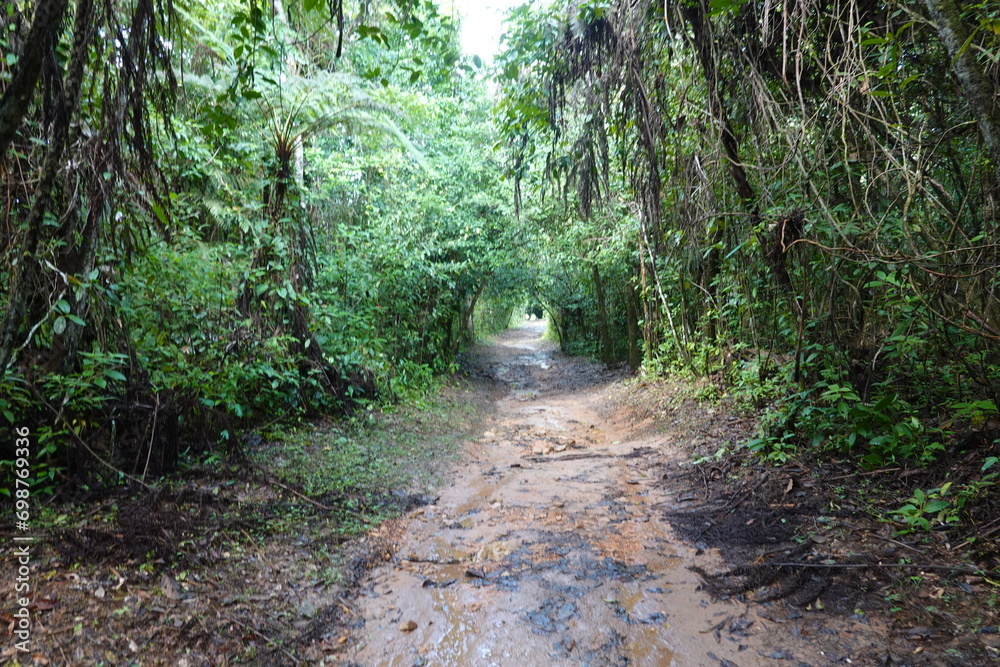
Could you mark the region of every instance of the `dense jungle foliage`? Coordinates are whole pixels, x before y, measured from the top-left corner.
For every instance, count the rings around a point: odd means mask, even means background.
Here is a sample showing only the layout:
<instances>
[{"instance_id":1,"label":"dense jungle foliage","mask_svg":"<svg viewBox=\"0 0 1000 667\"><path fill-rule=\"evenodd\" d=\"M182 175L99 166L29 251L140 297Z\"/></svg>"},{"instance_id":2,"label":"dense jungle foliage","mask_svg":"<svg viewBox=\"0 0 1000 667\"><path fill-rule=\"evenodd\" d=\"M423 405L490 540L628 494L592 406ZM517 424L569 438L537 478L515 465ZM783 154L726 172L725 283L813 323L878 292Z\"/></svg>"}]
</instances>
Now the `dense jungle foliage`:
<instances>
[{"instance_id":1,"label":"dense jungle foliage","mask_svg":"<svg viewBox=\"0 0 1000 667\"><path fill-rule=\"evenodd\" d=\"M863 467L928 465L954 444L989 447L1000 434L996 405L1000 396L1000 316L998 224L1000 220L1000 4L940 0L885 2L790 0L653 1L531 4L514 9L497 71L501 94L498 113L519 212L550 241L538 285L567 347L637 364L641 356L648 371L678 368L717 380L717 385L766 415L753 450L781 463L806 446L853 458ZM983 448L983 472L997 461ZM991 472L976 483L993 483Z\"/></svg>"},{"instance_id":2,"label":"dense jungle foliage","mask_svg":"<svg viewBox=\"0 0 1000 667\"><path fill-rule=\"evenodd\" d=\"M956 441L990 444L999 436L1000 246L1000 4L951 0L672 0L535 2L510 11L501 53L491 67L460 52L457 20L430 0L292 1L13 0L0 13L0 148L4 181L0 409L7 422L30 425L39 439L38 484L50 486L83 473L146 477L171 469L179 457L222 446L237 454L240 431L302 415L328 414L403 396L452 366L463 343L506 324L515 307L540 303L564 349L656 373L678 371L706 377L766 417L752 450L780 463L803 447L825 448L867 467L931 464ZM983 455L983 483L991 483L994 458Z\"/></svg>"},{"instance_id":3,"label":"dense jungle foliage","mask_svg":"<svg viewBox=\"0 0 1000 667\"><path fill-rule=\"evenodd\" d=\"M37 439L39 484L90 475L147 479L208 448L238 455L241 430L298 416L340 413L372 401L393 401L425 386L434 373L452 369L459 347L479 330L503 327L526 285L525 236L513 226L495 145L481 60L459 54L457 22L431 2L176 2L38 1L3 4L0 122L6 204L2 212L4 315L0 326L1 408L5 421L30 427Z\"/></svg>"}]
</instances>

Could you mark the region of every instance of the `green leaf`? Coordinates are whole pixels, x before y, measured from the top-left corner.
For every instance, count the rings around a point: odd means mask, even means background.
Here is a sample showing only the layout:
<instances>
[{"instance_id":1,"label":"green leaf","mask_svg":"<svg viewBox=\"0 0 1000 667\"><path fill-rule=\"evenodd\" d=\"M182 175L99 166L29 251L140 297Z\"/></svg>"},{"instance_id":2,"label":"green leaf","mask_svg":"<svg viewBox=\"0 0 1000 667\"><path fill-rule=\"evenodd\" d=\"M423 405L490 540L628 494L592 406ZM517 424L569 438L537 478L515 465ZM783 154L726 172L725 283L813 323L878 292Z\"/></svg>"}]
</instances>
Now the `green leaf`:
<instances>
[{"instance_id":1,"label":"green leaf","mask_svg":"<svg viewBox=\"0 0 1000 667\"><path fill-rule=\"evenodd\" d=\"M950 502L943 500L934 500L929 502L923 507L923 511L929 514L938 512L949 507L950 506Z\"/></svg>"},{"instance_id":2,"label":"green leaf","mask_svg":"<svg viewBox=\"0 0 1000 667\"><path fill-rule=\"evenodd\" d=\"M122 381L126 381L126 376L120 372L112 369L104 370L104 375L109 378L113 380Z\"/></svg>"},{"instance_id":3,"label":"green leaf","mask_svg":"<svg viewBox=\"0 0 1000 667\"><path fill-rule=\"evenodd\" d=\"M715 16L736 10L749 0L711 0L710 7L710 15Z\"/></svg>"},{"instance_id":4,"label":"green leaf","mask_svg":"<svg viewBox=\"0 0 1000 667\"><path fill-rule=\"evenodd\" d=\"M54 334L59 335L63 334L67 327L67 321L65 317L59 315L56 319L53 325L53 330Z\"/></svg>"},{"instance_id":5,"label":"green leaf","mask_svg":"<svg viewBox=\"0 0 1000 667\"><path fill-rule=\"evenodd\" d=\"M149 203L152 210L159 220L164 227L169 227L169 219L165 210L159 203L153 201Z\"/></svg>"}]
</instances>

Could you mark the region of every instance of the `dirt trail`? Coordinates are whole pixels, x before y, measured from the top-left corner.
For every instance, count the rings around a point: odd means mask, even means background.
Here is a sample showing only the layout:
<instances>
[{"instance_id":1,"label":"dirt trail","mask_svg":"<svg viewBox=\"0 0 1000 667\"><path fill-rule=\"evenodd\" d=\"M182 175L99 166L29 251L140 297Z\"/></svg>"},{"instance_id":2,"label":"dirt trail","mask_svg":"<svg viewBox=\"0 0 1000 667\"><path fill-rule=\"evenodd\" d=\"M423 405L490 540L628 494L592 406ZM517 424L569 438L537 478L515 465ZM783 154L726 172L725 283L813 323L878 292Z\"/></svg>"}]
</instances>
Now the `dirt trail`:
<instances>
[{"instance_id":1,"label":"dirt trail","mask_svg":"<svg viewBox=\"0 0 1000 667\"><path fill-rule=\"evenodd\" d=\"M686 491L663 478L664 466L682 455L662 444L666 440L649 429L641 431L607 405L608 389L619 377L583 360L566 357L541 338L541 323L506 332L477 355L476 367L510 388L497 411L434 504L413 511L403 519L402 539L394 558L369 574L356 601L357 625L341 664L367 667L589 665L729 665L866 663L878 654L879 633L865 620L833 619L776 606L767 612L779 622L766 621L743 602L712 601L688 566L724 569L719 559L679 540L664 516Z\"/></svg>"}]
</instances>

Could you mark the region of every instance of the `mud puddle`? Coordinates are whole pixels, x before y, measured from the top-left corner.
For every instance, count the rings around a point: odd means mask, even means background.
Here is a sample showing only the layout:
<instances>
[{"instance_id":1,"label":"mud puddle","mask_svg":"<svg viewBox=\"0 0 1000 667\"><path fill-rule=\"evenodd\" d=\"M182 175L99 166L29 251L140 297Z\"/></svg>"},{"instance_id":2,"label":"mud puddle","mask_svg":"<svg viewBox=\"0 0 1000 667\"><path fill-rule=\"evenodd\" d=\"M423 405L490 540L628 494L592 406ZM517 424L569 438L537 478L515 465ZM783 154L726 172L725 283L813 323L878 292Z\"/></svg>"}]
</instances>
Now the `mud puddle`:
<instances>
[{"instance_id":1,"label":"mud puddle","mask_svg":"<svg viewBox=\"0 0 1000 667\"><path fill-rule=\"evenodd\" d=\"M658 666L675 665L874 664L883 633L865 618L836 618L779 603L754 607L732 600L713 600L691 568L725 569L717 555L680 541L665 517L690 491L665 478L663 466L682 455L668 443L684 434L664 435L638 430L608 407L607 393L619 376L585 360L566 357L542 339L541 323L503 333L494 344L480 349L474 364L509 389L477 441L468 444L465 460L434 503L410 512L404 520L401 541L392 559L369 573L352 603L353 631L343 638L338 664L371 667L450 666L617 665Z\"/></svg>"}]
</instances>

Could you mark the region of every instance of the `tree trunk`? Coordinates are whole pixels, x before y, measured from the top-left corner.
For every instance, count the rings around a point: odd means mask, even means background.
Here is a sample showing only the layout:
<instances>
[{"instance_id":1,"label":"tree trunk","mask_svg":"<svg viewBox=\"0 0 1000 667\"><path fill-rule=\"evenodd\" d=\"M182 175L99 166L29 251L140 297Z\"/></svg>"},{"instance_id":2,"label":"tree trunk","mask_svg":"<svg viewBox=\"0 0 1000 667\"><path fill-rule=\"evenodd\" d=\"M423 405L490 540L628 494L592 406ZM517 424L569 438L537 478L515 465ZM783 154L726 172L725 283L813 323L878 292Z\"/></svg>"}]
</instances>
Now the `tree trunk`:
<instances>
[{"instance_id":1,"label":"tree trunk","mask_svg":"<svg viewBox=\"0 0 1000 667\"><path fill-rule=\"evenodd\" d=\"M692 30L694 44L705 78L709 102L710 112L720 128L722 146L730 167L739 197L748 210L754 215L759 214L757 199L739 155L739 142L733 130L719 90L718 72L713 49L713 40L711 24L701 5L697 2L684 8L684 14ZM722 229L721 224L717 229L720 235Z\"/></svg>"},{"instance_id":2,"label":"tree trunk","mask_svg":"<svg viewBox=\"0 0 1000 667\"><path fill-rule=\"evenodd\" d=\"M643 337L644 355L646 359L652 359L654 354L655 344L654 340L655 330L655 310L649 298L642 299L643 319ZM640 250L639 256L640 278L640 287L643 294L648 295L651 289L648 283L645 257L645 253ZM640 236L640 248L642 248L644 243L644 238Z\"/></svg>"},{"instance_id":3,"label":"tree trunk","mask_svg":"<svg viewBox=\"0 0 1000 667\"><path fill-rule=\"evenodd\" d=\"M926 0L926 4L938 33L946 47L951 58L954 68L986 146L995 169L1000 170L1000 106L996 105L993 87L976 58L976 50L969 44L969 35L961 16L961 10L956 0Z\"/></svg>"},{"instance_id":4,"label":"tree trunk","mask_svg":"<svg viewBox=\"0 0 1000 667\"><path fill-rule=\"evenodd\" d=\"M613 360L613 350L611 341L605 295L603 285L598 266L595 264L592 265L592 272L598 304L599 328L599 333L601 341L601 356L602 362L606 365L610 365Z\"/></svg>"},{"instance_id":5,"label":"tree trunk","mask_svg":"<svg viewBox=\"0 0 1000 667\"><path fill-rule=\"evenodd\" d=\"M759 203L739 154L739 142L733 129L719 89L718 70L713 45L712 25L705 13L704 7L697 2L684 8L684 15L692 30L694 46L704 74L708 96L710 112L719 127L721 143L738 194L749 216L748 229L755 227L760 215ZM709 251L703 259L700 279L703 287L711 302L716 297L715 278L721 267L721 257L720 248L726 232L725 218L719 218L712 230L711 235L706 241ZM715 317L706 320L704 335L709 343L714 342L717 333ZM709 308L716 310L713 303L708 303Z\"/></svg>"},{"instance_id":6,"label":"tree trunk","mask_svg":"<svg viewBox=\"0 0 1000 667\"><path fill-rule=\"evenodd\" d=\"M0 325L0 375L11 362L15 353L15 337L26 319L30 292L36 284L38 272L37 252L43 233L43 222L47 211L68 136L70 120L77 116L84 67L91 38L95 32L92 28L94 8L92 0L81 0L77 8L73 31L74 43L62 88L63 94L59 100L63 106L63 113L57 114L48 132L49 142L44 159L41 178L34 194L34 199L25 224L25 233L8 295L8 304ZM0 106L8 103L6 93ZM36 23L41 16L36 11ZM59 26L47 26L54 31ZM48 36L42 33L43 40ZM0 115L6 112L0 109Z\"/></svg>"},{"instance_id":7,"label":"tree trunk","mask_svg":"<svg viewBox=\"0 0 1000 667\"><path fill-rule=\"evenodd\" d=\"M62 17L68 4L66 0L39 0L34 14L33 21L24 44L24 50L18 61L19 68L0 100L0 158L3 158L30 105L41 70L45 52L54 49L62 24Z\"/></svg>"},{"instance_id":8,"label":"tree trunk","mask_svg":"<svg viewBox=\"0 0 1000 667\"><path fill-rule=\"evenodd\" d=\"M630 282L625 286L626 296L627 330L628 340L628 360L630 370L635 371L640 367L642 360L642 351L639 343L640 331L638 322L640 305L638 296L635 285Z\"/></svg>"},{"instance_id":9,"label":"tree trunk","mask_svg":"<svg viewBox=\"0 0 1000 667\"><path fill-rule=\"evenodd\" d=\"M469 300L467 305L462 309L461 318L461 328L470 342L474 343L476 339L474 316L475 307L488 282L488 278L483 281ZM462 339L459 335L454 341L451 347L451 355L457 354Z\"/></svg>"}]
</instances>

